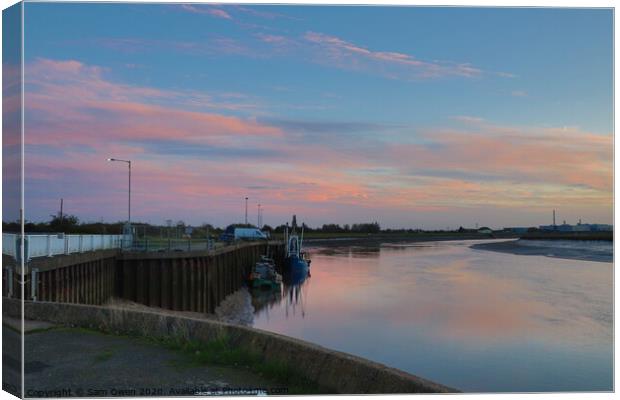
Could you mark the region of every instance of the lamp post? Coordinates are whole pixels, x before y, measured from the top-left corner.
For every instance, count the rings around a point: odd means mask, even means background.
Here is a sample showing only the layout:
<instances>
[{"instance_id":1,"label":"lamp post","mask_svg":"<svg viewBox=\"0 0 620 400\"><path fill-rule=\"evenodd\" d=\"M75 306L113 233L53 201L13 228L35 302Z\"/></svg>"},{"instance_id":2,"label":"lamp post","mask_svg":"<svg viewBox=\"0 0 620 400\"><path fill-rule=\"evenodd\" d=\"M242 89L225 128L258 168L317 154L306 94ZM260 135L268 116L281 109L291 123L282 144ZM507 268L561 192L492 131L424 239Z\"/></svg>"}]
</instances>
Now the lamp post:
<instances>
[{"instance_id":1,"label":"lamp post","mask_svg":"<svg viewBox=\"0 0 620 400\"><path fill-rule=\"evenodd\" d=\"M260 203L258 203L257 210L257 226L260 230L260 215L261 207Z\"/></svg>"},{"instance_id":2,"label":"lamp post","mask_svg":"<svg viewBox=\"0 0 620 400\"><path fill-rule=\"evenodd\" d=\"M245 197L245 223L247 226L248 222L248 197Z\"/></svg>"},{"instance_id":3,"label":"lamp post","mask_svg":"<svg viewBox=\"0 0 620 400\"><path fill-rule=\"evenodd\" d=\"M125 160L110 158L107 159L108 162L123 162L128 164L128 217L128 224L131 224L131 161L129 160Z\"/></svg>"}]
</instances>

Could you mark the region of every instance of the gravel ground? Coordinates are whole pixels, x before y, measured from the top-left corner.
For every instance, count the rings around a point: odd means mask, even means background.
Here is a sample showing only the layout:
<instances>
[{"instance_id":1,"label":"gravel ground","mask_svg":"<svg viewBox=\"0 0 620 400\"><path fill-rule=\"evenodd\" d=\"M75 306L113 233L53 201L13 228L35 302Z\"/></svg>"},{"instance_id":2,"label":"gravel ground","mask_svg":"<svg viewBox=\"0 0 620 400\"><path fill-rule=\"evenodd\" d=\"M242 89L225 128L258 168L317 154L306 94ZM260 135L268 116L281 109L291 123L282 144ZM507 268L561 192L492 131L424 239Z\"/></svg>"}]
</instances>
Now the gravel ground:
<instances>
[{"instance_id":1,"label":"gravel ground","mask_svg":"<svg viewBox=\"0 0 620 400\"><path fill-rule=\"evenodd\" d=\"M183 353L137 339L72 329L54 329L25 335L26 383L26 397L109 396L133 397L138 396L177 396L203 394L236 388L251 390L257 388L269 389L283 387L275 382L265 379L244 367L198 366L191 364ZM7 341L19 342L19 333L3 326L3 336L6 348ZM3 372L3 381L7 376L6 366Z\"/></svg>"},{"instance_id":2,"label":"gravel ground","mask_svg":"<svg viewBox=\"0 0 620 400\"><path fill-rule=\"evenodd\" d=\"M20 335L17 331L7 327L3 323L2 348L2 385L4 390L16 396L20 396L21 390L21 340Z\"/></svg>"}]
</instances>

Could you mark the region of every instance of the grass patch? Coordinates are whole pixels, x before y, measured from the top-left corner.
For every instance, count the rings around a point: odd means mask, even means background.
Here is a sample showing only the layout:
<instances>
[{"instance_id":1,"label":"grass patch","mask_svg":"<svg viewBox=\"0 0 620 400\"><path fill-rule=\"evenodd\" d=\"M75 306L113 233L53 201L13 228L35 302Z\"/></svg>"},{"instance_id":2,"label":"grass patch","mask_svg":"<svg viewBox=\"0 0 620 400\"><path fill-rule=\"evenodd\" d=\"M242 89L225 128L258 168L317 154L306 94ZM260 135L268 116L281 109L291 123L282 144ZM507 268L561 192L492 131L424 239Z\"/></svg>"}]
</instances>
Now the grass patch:
<instances>
[{"instance_id":1,"label":"grass patch","mask_svg":"<svg viewBox=\"0 0 620 400\"><path fill-rule=\"evenodd\" d=\"M148 340L169 349L181 352L185 356L182 362L177 361L173 363L174 367L183 369L208 365L216 365L233 367L246 368L257 374L287 387L290 394L312 394L327 393L327 391L320 389L316 383L309 380L298 371L285 364L271 361L266 362L260 354L240 349L232 346L228 338L224 337L208 342L191 341L180 338L148 338Z\"/></svg>"},{"instance_id":2,"label":"grass patch","mask_svg":"<svg viewBox=\"0 0 620 400\"><path fill-rule=\"evenodd\" d=\"M180 353L184 359L172 362L171 367L182 369L213 365L247 369L258 375L288 388L288 394L327 394L332 392L318 386L316 382L309 380L298 370L280 362L265 361L261 354L237 348L231 344L228 336L207 342L188 340L180 336L158 337L122 334L81 327L57 327L58 330L91 334L107 335L135 340L147 344L159 346ZM96 360L100 362L107 360L112 356L111 352L104 351L96 356Z\"/></svg>"}]
</instances>

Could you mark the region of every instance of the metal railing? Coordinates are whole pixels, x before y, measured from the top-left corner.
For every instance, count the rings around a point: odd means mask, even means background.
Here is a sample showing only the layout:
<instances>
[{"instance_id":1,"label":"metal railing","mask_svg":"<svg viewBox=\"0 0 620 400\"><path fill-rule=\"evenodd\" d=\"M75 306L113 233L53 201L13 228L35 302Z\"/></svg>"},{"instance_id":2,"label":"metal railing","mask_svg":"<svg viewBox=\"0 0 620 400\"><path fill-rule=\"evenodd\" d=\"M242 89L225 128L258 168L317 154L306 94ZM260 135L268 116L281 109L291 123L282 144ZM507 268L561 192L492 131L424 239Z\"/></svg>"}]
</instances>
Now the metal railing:
<instances>
[{"instance_id":1,"label":"metal railing","mask_svg":"<svg viewBox=\"0 0 620 400\"><path fill-rule=\"evenodd\" d=\"M32 258L85 252L89 251L121 248L123 245L123 235L76 235L54 234L26 234L24 240L24 257L26 262ZM20 234L3 233L2 241L3 253L17 259L20 251Z\"/></svg>"},{"instance_id":2,"label":"metal railing","mask_svg":"<svg viewBox=\"0 0 620 400\"><path fill-rule=\"evenodd\" d=\"M134 239L132 245L129 247L123 247L123 251L141 251L146 252L169 251L207 251L214 250L217 244L213 240L201 239Z\"/></svg>"}]
</instances>

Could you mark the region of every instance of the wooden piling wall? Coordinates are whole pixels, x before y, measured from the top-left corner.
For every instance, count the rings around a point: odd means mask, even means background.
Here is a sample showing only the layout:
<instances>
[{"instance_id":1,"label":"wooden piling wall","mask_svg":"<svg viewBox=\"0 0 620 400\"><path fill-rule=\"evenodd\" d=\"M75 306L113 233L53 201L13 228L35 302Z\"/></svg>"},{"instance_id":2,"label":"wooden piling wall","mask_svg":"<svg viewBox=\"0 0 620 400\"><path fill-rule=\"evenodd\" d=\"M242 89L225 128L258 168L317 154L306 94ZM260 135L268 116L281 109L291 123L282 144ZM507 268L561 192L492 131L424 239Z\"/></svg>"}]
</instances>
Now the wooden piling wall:
<instances>
[{"instance_id":1,"label":"wooden piling wall","mask_svg":"<svg viewBox=\"0 0 620 400\"><path fill-rule=\"evenodd\" d=\"M123 277L118 297L149 306L181 311L189 311L205 313L212 313L225 297L241 288L252 267L267 250L278 260L282 259L281 246L254 243L250 244L246 243L208 253L177 252L165 253L133 253L121 255L116 272Z\"/></svg>"},{"instance_id":2,"label":"wooden piling wall","mask_svg":"<svg viewBox=\"0 0 620 400\"><path fill-rule=\"evenodd\" d=\"M31 289L32 269L36 269L37 300L44 301L101 305L113 296L149 306L173 310L212 313L224 298L241 287L256 261L267 252L276 260L276 264L280 266L283 256L283 247L281 243L259 243L253 242L229 246L215 251L179 252L102 253L100 258L92 255L75 258L66 258L64 263L54 257L31 263L26 276L25 300L33 300ZM13 298L21 298L20 276L13 271ZM8 297L7 287L8 271L3 267L3 296Z\"/></svg>"},{"instance_id":3,"label":"wooden piling wall","mask_svg":"<svg viewBox=\"0 0 620 400\"><path fill-rule=\"evenodd\" d=\"M13 278L13 289L12 298L21 298L22 295L20 281L24 279L24 299L33 300L32 280L35 279L36 291L36 300L45 301L98 305L102 304L115 294L116 257L107 257L87 261L77 264L64 266L51 269L31 267L23 278L13 269L11 274ZM2 268L3 286L3 297L9 297L8 288L8 281L9 273L8 268ZM34 274L32 268L36 270Z\"/></svg>"}]
</instances>

